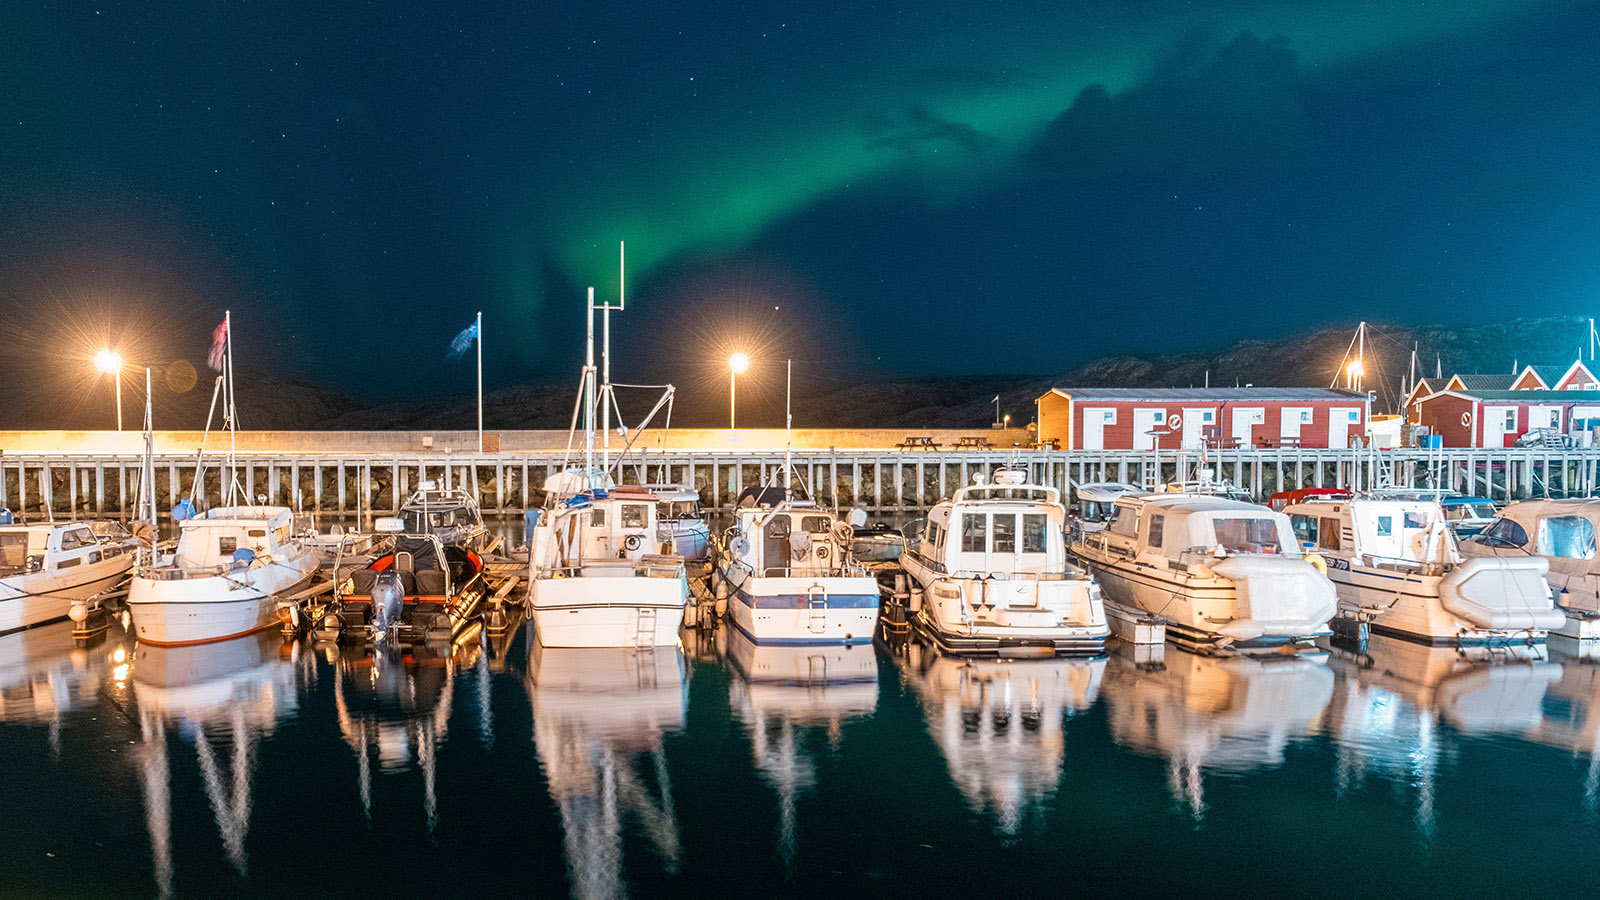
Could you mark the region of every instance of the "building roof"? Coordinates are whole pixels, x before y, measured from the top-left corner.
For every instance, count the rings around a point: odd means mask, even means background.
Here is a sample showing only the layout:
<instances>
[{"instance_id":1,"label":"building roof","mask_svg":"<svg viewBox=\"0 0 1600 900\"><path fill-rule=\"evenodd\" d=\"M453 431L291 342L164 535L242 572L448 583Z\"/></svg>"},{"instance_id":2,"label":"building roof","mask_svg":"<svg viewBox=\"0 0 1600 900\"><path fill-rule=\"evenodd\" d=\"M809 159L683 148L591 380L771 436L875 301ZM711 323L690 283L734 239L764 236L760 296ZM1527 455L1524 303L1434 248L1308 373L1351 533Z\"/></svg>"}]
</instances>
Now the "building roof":
<instances>
[{"instance_id":1,"label":"building roof","mask_svg":"<svg viewBox=\"0 0 1600 900\"><path fill-rule=\"evenodd\" d=\"M1474 392L1481 391L1499 391L1510 390L1518 374L1457 374L1453 376L1452 380L1460 383L1465 390Z\"/></svg>"},{"instance_id":2,"label":"building roof","mask_svg":"<svg viewBox=\"0 0 1600 900\"><path fill-rule=\"evenodd\" d=\"M1472 399L1492 401L1542 402L1547 403L1552 401L1572 403L1581 402L1600 403L1600 390L1483 390L1461 391L1453 390L1440 392L1421 399L1424 401L1436 396L1451 395Z\"/></svg>"},{"instance_id":3,"label":"building roof","mask_svg":"<svg viewBox=\"0 0 1600 900\"><path fill-rule=\"evenodd\" d=\"M1231 388L1142 388L1056 387L1051 392L1077 400L1089 400L1156 401L1160 400L1225 402L1240 401L1366 401L1370 398L1365 393L1341 389L1248 387Z\"/></svg>"},{"instance_id":4,"label":"building roof","mask_svg":"<svg viewBox=\"0 0 1600 900\"><path fill-rule=\"evenodd\" d=\"M1548 386L1554 386L1574 368L1570 364L1565 366L1527 366Z\"/></svg>"}]
</instances>

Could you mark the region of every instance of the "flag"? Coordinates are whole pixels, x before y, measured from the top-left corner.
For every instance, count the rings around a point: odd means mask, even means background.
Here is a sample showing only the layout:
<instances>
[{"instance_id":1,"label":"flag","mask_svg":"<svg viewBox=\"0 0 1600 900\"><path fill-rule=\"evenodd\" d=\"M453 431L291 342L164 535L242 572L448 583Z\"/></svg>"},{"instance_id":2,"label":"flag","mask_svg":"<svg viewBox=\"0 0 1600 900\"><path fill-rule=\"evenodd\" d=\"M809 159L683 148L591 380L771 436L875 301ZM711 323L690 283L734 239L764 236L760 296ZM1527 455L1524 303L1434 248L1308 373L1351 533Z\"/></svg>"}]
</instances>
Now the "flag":
<instances>
[{"instance_id":1,"label":"flag","mask_svg":"<svg viewBox=\"0 0 1600 900\"><path fill-rule=\"evenodd\" d=\"M214 371L219 372L223 371L228 333L228 321L226 317L213 331L213 342L207 358L207 364Z\"/></svg>"},{"instance_id":2,"label":"flag","mask_svg":"<svg viewBox=\"0 0 1600 900\"><path fill-rule=\"evenodd\" d=\"M479 337L479 330L478 323L476 320L452 339L449 346L449 358L459 358L469 350L473 341Z\"/></svg>"},{"instance_id":3,"label":"flag","mask_svg":"<svg viewBox=\"0 0 1600 900\"><path fill-rule=\"evenodd\" d=\"M991 402L999 402L1000 397L997 394L992 400Z\"/></svg>"}]
</instances>

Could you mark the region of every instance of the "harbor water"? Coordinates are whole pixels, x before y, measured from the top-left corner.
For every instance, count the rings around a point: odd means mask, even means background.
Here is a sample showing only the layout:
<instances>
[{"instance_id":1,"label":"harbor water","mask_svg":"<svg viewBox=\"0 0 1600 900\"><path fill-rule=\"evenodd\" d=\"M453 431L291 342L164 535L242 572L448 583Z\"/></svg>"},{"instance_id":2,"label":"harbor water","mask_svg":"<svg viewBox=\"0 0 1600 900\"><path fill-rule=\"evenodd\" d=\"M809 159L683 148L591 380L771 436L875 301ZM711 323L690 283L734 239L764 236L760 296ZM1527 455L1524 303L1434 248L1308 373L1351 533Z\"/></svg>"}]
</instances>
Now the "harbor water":
<instances>
[{"instance_id":1,"label":"harbor water","mask_svg":"<svg viewBox=\"0 0 1600 900\"><path fill-rule=\"evenodd\" d=\"M446 651L381 653L287 641L274 633L193 648L140 647L119 627L81 647L63 623L0 637L0 897L384 897L406 895L512 897L889 897L1033 895L1259 897L1591 895L1600 882L1591 854L1600 833L1600 668L1573 645L1466 652L1381 639L1292 656L1217 659L1168 648L1119 648L1102 659L955 660L905 640L843 648L761 648L719 630L651 651L541 649L524 627L492 640L477 633Z\"/></svg>"}]
</instances>

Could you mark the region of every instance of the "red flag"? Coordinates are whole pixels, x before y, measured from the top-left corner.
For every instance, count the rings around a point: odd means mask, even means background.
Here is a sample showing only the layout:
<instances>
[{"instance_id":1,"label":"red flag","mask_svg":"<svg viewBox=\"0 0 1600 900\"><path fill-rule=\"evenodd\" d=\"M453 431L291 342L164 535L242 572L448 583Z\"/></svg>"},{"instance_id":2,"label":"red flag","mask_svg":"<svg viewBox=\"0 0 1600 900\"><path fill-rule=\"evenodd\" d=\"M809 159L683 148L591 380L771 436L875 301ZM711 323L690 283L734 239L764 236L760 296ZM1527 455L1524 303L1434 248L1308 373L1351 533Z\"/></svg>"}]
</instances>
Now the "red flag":
<instances>
[{"instance_id":1,"label":"red flag","mask_svg":"<svg viewBox=\"0 0 1600 900\"><path fill-rule=\"evenodd\" d=\"M226 318L213 330L213 342L207 358L208 366L214 371L223 372L225 350L228 334L228 323Z\"/></svg>"}]
</instances>

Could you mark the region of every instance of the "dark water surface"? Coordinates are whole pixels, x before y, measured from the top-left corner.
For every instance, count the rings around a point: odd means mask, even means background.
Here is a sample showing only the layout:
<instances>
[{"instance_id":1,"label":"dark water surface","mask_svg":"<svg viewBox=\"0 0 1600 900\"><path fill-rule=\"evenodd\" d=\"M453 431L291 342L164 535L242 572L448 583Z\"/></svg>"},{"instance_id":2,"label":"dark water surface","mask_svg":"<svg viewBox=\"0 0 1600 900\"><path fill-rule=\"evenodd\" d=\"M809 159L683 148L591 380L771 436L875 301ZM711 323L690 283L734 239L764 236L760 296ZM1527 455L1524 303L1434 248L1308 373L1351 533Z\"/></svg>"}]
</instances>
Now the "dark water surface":
<instances>
[{"instance_id":1,"label":"dark water surface","mask_svg":"<svg viewBox=\"0 0 1600 900\"><path fill-rule=\"evenodd\" d=\"M1388 639L1302 658L1212 659L1167 647L1156 661L1121 652L1094 661L966 661L939 657L918 647L756 648L736 638L687 636L685 651L542 650L522 631L502 642L474 641L447 654L384 657L285 643L275 634L193 649L142 648L117 629L92 647L76 648L64 623L0 638L0 897L758 897L1103 896L1290 897L1591 895L1600 884L1599 668L1569 646L1476 659Z\"/></svg>"}]
</instances>

